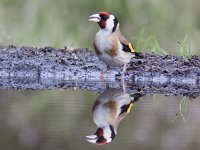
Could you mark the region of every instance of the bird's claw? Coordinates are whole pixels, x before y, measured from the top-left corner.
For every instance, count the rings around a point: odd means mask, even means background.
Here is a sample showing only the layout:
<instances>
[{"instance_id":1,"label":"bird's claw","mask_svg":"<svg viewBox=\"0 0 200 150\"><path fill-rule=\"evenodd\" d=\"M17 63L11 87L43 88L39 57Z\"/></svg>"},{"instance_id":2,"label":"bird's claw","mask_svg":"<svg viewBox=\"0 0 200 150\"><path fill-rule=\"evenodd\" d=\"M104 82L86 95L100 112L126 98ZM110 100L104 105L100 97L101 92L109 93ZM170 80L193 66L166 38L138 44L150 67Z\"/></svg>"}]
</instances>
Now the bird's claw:
<instances>
[{"instance_id":1,"label":"bird's claw","mask_svg":"<svg viewBox=\"0 0 200 150\"><path fill-rule=\"evenodd\" d=\"M100 79L103 80L105 80L104 75L102 72L100 75Z\"/></svg>"}]
</instances>

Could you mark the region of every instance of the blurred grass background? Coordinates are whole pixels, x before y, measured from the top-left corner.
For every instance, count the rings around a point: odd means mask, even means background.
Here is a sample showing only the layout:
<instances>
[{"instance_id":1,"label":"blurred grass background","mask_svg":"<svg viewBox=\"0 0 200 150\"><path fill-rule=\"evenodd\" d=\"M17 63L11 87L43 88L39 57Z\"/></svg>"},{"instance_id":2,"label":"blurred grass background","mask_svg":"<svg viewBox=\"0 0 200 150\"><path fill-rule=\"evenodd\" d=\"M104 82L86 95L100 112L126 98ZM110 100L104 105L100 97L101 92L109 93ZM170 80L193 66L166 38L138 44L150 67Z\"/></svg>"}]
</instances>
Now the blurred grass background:
<instances>
[{"instance_id":1,"label":"blurred grass background","mask_svg":"<svg viewBox=\"0 0 200 150\"><path fill-rule=\"evenodd\" d=\"M174 1L154 0L151 1L147 0L85 0L87 1L79 0L21 0L0 0L0 44L7 45L11 44L21 46L47 46L62 47L64 46L76 48L82 48L87 47L92 48L91 42L98 29L97 25L88 21L88 15L102 11L107 11L117 16L120 22L120 26L123 34L136 45L135 47L140 51L148 51L153 48L166 51L166 52L171 54L180 55L180 45L177 44L177 40L182 42L186 36L187 38L184 44L185 44L186 48L190 49L192 54L200 54L199 50L200 44L199 40L200 38L200 8L199 10L200 0L192 0L188 1L178 0Z\"/></svg>"}]
</instances>

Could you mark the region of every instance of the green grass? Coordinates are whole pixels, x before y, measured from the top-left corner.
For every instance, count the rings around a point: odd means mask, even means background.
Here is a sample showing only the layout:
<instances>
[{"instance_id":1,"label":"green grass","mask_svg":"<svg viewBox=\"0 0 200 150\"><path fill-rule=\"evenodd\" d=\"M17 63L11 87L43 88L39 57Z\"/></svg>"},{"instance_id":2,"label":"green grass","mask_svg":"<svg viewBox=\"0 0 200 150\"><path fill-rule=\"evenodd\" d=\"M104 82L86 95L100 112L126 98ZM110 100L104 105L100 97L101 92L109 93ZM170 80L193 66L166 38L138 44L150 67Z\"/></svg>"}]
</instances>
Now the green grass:
<instances>
[{"instance_id":1,"label":"green grass","mask_svg":"<svg viewBox=\"0 0 200 150\"><path fill-rule=\"evenodd\" d=\"M158 41L155 36L152 36L145 38L144 31L145 33L145 28L143 28L140 32L138 36L133 38L134 42L135 40L136 45L135 48L136 46L136 51L138 52L142 52L146 51L153 52L157 54L165 55L168 53L163 49L161 48Z\"/></svg>"},{"instance_id":2,"label":"green grass","mask_svg":"<svg viewBox=\"0 0 200 150\"><path fill-rule=\"evenodd\" d=\"M186 45L188 44L186 42L187 38L186 36L182 42L181 42L177 40L177 43L180 48L179 53L180 51L181 56L186 60L191 59L191 55L192 57L191 53L190 44Z\"/></svg>"},{"instance_id":3,"label":"green grass","mask_svg":"<svg viewBox=\"0 0 200 150\"><path fill-rule=\"evenodd\" d=\"M59 47L68 46L76 48L81 47L87 47L92 48L92 41L96 32L98 31L98 25L94 23L88 22L88 18L91 14L100 12L101 11L107 11L113 13L118 19L120 23L120 28L124 36L130 41L131 37L135 37L132 42L135 44L138 51L152 51L163 54L167 53L170 54L176 54L177 45L174 41L174 35L178 39L183 39L186 34L190 42L190 46L193 51L190 51L191 54L200 54L199 48L200 44L199 40L200 36L199 32L200 27L199 10L200 1L197 0L185 1L178 0L173 2L154 0L156 1L150 1L146 0L142 1L138 0L131 1L119 0L105 0L99 1L89 0L85 1L79 0L76 1L72 0L56 0L58 1L50 0L36 0L32 1L22 0L0 0L0 44L7 45L11 44L15 45L36 46L54 46ZM180 42L181 43L180 47L183 52L183 56L189 56L185 53L184 49L189 47L183 47L184 43Z\"/></svg>"},{"instance_id":4,"label":"green grass","mask_svg":"<svg viewBox=\"0 0 200 150\"><path fill-rule=\"evenodd\" d=\"M145 37L144 32L145 34L145 28L142 28L138 35L135 37L133 37L133 41L135 41L135 47L137 52L142 52L146 51L151 52L162 55L166 55L169 54L169 50L161 48L159 42L155 36ZM186 37L182 40L184 41L180 41L176 39L178 47L178 50L177 48L175 49L176 53L176 55L180 55L181 56L186 60L191 59L192 53L191 55L191 50L190 43L187 42L187 36L184 36Z\"/></svg>"},{"instance_id":5,"label":"green grass","mask_svg":"<svg viewBox=\"0 0 200 150\"><path fill-rule=\"evenodd\" d=\"M186 121L185 116L188 115L189 107L189 99L187 97L183 97L180 102L179 106L179 110L177 114L176 115L175 119L172 121L176 121L178 119L182 119L185 123Z\"/></svg>"}]
</instances>

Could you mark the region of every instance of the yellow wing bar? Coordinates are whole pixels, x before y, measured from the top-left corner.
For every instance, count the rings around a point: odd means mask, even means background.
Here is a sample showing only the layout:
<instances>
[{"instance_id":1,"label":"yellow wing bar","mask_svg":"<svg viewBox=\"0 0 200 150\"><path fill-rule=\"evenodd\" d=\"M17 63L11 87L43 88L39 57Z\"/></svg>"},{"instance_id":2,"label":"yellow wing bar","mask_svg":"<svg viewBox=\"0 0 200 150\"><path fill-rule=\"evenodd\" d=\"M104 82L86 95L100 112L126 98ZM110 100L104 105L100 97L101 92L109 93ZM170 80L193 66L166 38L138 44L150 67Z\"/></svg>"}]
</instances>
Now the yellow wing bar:
<instances>
[{"instance_id":1,"label":"yellow wing bar","mask_svg":"<svg viewBox=\"0 0 200 150\"><path fill-rule=\"evenodd\" d=\"M134 104L133 105L133 101L132 104L131 102L127 110L127 113L131 113L130 112Z\"/></svg>"},{"instance_id":2,"label":"yellow wing bar","mask_svg":"<svg viewBox=\"0 0 200 150\"><path fill-rule=\"evenodd\" d=\"M133 44L129 43L128 46L132 53L136 52L135 51L135 50L132 45Z\"/></svg>"}]
</instances>

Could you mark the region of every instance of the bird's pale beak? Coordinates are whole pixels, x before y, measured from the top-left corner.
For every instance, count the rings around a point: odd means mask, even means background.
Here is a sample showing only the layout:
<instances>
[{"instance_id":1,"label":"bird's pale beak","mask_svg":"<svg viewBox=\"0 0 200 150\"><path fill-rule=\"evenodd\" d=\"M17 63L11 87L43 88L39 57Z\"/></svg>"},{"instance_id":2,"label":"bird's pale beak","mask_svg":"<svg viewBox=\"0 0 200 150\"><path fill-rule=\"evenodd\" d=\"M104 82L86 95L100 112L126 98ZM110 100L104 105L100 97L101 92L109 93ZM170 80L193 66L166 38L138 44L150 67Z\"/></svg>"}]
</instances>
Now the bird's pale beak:
<instances>
[{"instance_id":1,"label":"bird's pale beak","mask_svg":"<svg viewBox=\"0 0 200 150\"><path fill-rule=\"evenodd\" d=\"M98 135L88 135L90 136L86 136L86 140L91 143L96 143L98 137L96 136Z\"/></svg>"},{"instance_id":2,"label":"bird's pale beak","mask_svg":"<svg viewBox=\"0 0 200 150\"><path fill-rule=\"evenodd\" d=\"M94 14L89 17L89 21L96 22L98 23L98 21L99 23L101 19L99 15L100 14Z\"/></svg>"}]
</instances>

